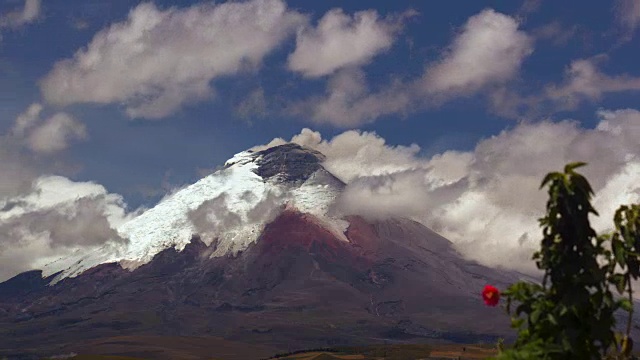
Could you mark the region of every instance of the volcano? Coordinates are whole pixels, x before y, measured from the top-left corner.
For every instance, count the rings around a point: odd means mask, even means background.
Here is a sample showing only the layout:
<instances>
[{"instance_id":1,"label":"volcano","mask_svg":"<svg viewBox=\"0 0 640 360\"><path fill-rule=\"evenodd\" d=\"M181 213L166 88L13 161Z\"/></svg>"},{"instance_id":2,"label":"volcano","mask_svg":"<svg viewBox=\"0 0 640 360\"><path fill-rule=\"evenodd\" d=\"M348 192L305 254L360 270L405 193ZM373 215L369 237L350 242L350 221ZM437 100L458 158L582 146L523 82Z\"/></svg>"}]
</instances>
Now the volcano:
<instances>
[{"instance_id":1,"label":"volcano","mask_svg":"<svg viewBox=\"0 0 640 360\"><path fill-rule=\"evenodd\" d=\"M508 331L508 320L502 311L485 307L478 294L487 282L502 287L518 279L518 274L488 268L461 257L449 241L418 222L402 218L375 220L340 213L332 206L346 185L323 167L324 156L318 152L292 143L259 151L245 151L233 157L220 170L172 194L117 229L119 236L128 241L123 245L107 245L102 248L55 261L43 269L26 272L0 284L0 356L23 358L87 352L162 358L180 358L155 351L176 342L204 349L205 357L250 358L233 349L253 349L260 354L308 348L390 342L416 342L441 341L464 342L493 341Z\"/></svg>"}]
</instances>

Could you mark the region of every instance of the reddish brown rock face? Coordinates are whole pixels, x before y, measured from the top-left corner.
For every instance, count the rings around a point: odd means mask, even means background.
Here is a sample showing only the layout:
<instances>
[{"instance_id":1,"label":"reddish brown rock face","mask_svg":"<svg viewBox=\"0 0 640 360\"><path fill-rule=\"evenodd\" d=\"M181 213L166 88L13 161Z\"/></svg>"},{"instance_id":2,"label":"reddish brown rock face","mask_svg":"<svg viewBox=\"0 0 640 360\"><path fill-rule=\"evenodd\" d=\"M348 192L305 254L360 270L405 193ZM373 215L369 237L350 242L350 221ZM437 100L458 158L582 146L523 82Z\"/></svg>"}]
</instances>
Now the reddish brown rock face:
<instances>
[{"instance_id":1,"label":"reddish brown rock face","mask_svg":"<svg viewBox=\"0 0 640 360\"><path fill-rule=\"evenodd\" d=\"M372 263L366 257L365 249L354 241L347 242L339 238L332 232L324 228L314 216L307 214L302 214L295 211L287 210L280 215L276 220L266 226L257 246L264 256L277 256L283 252L300 250L309 254L316 258L321 258L328 263L345 264L363 270ZM361 243L363 239L353 232Z\"/></svg>"},{"instance_id":2,"label":"reddish brown rock face","mask_svg":"<svg viewBox=\"0 0 640 360\"><path fill-rule=\"evenodd\" d=\"M329 254L334 256L339 252L342 245L331 232L319 225L314 217L310 215L288 210L285 211L271 223L266 226L260 239L260 244L265 252L273 252L277 253L288 248L300 248L310 252L317 249L325 250Z\"/></svg>"},{"instance_id":3,"label":"reddish brown rock face","mask_svg":"<svg viewBox=\"0 0 640 360\"><path fill-rule=\"evenodd\" d=\"M380 248L381 242L375 229L374 226L366 222L363 218L356 216L351 216L347 219L350 224L347 230L346 235L353 245L360 248L366 254L375 255Z\"/></svg>"}]
</instances>

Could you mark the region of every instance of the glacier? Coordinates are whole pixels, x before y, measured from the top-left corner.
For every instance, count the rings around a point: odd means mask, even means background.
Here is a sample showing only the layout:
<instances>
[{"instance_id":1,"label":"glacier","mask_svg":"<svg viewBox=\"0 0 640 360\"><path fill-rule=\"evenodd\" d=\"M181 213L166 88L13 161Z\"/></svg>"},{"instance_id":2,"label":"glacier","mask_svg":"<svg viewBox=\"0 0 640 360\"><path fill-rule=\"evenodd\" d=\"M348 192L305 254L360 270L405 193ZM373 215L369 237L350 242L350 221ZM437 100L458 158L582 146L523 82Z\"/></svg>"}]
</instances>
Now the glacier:
<instances>
[{"instance_id":1,"label":"glacier","mask_svg":"<svg viewBox=\"0 0 640 360\"><path fill-rule=\"evenodd\" d=\"M257 170L262 158L262 152L253 152L249 150L238 153L226 162L224 168L166 196L156 205L117 227L117 234L128 241L127 245L117 246L109 243L89 252L78 252L70 257L58 260L43 267L43 277L56 274L52 284L68 277L74 277L91 268L104 263L118 262L122 267L131 270L149 262L162 250L173 248L181 252L197 233L207 245L215 241L214 251L211 256L233 256L257 241L264 227L270 219L266 217L256 221L250 217L250 212L266 199L276 200L278 208L290 208L315 216L319 223L343 241L348 241L345 235L349 223L338 215L331 214L331 206L341 191L344 184L321 166L303 181L293 182L282 181L281 175L265 179L258 175ZM226 210L238 216L242 220L233 226L217 230L213 227L208 231L199 231L189 217L190 213L197 210L204 203L223 196ZM216 214L206 214L215 218Z\"/></svg>"}]
</instances>

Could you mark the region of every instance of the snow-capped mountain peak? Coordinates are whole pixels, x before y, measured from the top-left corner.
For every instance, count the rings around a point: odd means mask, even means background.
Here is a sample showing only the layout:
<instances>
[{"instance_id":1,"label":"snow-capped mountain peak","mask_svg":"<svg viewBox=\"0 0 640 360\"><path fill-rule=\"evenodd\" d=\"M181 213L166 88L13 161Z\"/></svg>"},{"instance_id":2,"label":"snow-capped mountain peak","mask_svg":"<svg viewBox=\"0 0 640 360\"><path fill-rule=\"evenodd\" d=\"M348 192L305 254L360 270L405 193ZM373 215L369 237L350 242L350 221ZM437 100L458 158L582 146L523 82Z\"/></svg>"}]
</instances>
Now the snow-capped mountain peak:
<instances>
[{"instance_id":1,"label":"snow-capped mountain peak","mask_svg":"<svg viewBox=\"0 0 640 360\"><path fill-rule=\"evenodd\" d=\"M109 262L119 262L123 267L133 269L148 262L158 253L165 249L173 247L180 251L191 241L193 234L199 234L204 241L210 244L215 241L212 256L234 255L257 241L265 225L276 217L284 207L292 207L301 212L314 215L320 223L339 238L348 241L344 234L348 225L346 221L334 217L329 213L331 204L345 185L321 166L325 158L320 152L294 144L286 144L259 151L244 151L235 155L225 163L224 168L199 180L195 183L185 187L164 198L154 207L118 227L117 233L130 242L123 248L103 247L95 251L56 261L45 268L44 276L62 271L55 281L76 275L99 264Z\"/></svg>"}]
</instances>

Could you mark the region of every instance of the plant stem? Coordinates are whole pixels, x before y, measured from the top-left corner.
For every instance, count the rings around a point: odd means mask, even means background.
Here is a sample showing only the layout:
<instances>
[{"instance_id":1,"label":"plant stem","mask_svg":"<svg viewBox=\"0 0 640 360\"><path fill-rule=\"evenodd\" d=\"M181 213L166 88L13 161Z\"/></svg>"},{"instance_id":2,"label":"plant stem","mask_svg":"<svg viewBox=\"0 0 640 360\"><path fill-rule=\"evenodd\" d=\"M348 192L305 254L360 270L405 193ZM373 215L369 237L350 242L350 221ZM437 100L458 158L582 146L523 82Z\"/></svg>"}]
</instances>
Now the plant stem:
<instances>
[{"instance_id":1,"label":"plant stem","mask_svg":"<svg viewBox=\"0 0 640 360\"><path fill-rule=\"evenodd\" d=\"M628 338L630 336L631 326L632 324L633 306L632 287L631 280L629 272L627 272L626 277L627 277L628 285L628 294L629 300L631 304L631 309L629 312L627 325L626 334Z\"/></svg>"}]
</instances>

